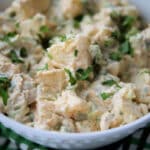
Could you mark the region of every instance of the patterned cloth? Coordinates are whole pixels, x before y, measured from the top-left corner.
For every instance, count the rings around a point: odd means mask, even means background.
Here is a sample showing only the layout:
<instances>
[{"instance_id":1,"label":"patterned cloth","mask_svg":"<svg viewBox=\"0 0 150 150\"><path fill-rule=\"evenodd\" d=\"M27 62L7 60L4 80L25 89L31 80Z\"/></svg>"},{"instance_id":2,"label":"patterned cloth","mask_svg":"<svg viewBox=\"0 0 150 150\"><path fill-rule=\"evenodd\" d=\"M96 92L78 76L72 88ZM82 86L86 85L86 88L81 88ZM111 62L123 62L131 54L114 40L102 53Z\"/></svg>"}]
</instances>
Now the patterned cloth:
<instances>
[{"instance_id":1,"label":"patterned cloth","mask_svg":"<svg viewBox=\"0 0 150 150\"><path fill-rule=\"evenodd\" d=\"M55 150L53 149L47 148L37 144L33 143L30 141L18 135L9 129L5 128L1 123L0 125L0 150ZM132 135L118 142L108 146L102 148L94 149L97 150L150 150L150 125L145 128L141 129Z\"/></svg>"}]
</instances>

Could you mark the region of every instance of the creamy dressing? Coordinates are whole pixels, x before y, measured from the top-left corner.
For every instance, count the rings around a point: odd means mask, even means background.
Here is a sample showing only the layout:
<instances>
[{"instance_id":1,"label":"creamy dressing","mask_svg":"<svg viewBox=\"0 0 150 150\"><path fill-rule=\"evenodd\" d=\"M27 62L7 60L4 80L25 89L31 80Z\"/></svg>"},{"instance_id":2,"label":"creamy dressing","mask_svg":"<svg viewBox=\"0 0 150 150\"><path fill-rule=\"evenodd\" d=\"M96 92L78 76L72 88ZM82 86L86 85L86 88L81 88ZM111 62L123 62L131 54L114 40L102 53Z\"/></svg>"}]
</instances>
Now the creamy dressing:
<instances>
[{"instance_id":1,"label":"creamy dressing","mask_svg":"<svg viewBox=\"0 0 150 150\"><path fill-rule=\"evenodd\" d=\"M82 132L101 131L127 124L149 113L150 109L150 67L149 63L150 57L150 28L141 19L138 11L134 6L130 5L125 1L115 0L110 1L98 0L45 0L37 2L36 0L15 0L10 7L0 14L0 104L0 111L6 115L20 122L33 127L64 132Z\"/></svg>"}]
</instances>

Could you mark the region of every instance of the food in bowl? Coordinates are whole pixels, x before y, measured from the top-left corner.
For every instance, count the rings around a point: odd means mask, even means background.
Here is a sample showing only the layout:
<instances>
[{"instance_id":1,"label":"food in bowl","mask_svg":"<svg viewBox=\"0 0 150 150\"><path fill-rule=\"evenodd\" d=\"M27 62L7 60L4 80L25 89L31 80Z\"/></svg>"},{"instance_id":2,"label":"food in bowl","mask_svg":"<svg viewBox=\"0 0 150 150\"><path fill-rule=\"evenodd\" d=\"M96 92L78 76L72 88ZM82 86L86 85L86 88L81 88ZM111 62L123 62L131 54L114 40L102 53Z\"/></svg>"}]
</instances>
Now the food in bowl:
<instances>
[{"instance_id":1,"label":"food in bowl","mask_svg":"<svg viewBox=\"0 0 150 150\"><path fill-rule=\"evenodd\" d=\"M0 34L0 111L9 117L17 121L32 127L63 132L82 132L101 131L127 124L149 113L150 109L150 67L149 63L150 55L150 29L146 23L141 19L136 7L128 4L127 2L118 0L107 1L101 0L67 0L45 0L37 2L36 0L15 0L10 7L0 14L0 24L1 22Z\"/></svg>"}]
</instances>

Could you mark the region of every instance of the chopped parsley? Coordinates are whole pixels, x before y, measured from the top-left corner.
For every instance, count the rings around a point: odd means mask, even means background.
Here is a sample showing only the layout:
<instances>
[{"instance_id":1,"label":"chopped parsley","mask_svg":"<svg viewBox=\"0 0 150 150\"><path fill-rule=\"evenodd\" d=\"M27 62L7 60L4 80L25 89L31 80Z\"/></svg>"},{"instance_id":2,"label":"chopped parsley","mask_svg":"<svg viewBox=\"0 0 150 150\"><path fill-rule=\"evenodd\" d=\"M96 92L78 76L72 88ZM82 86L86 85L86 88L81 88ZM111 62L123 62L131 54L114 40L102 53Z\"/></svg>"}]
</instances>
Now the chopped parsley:
<instances>
[{"instance_id":1,"label":"chopped parsley","mask_svg":"<svg viewBox=\"0 0 150 150\"><path fill-rule=\"evenodd\" d=\"M136 20L137 19L133 16L125 15L123 15L115 11L113 11L110 15L110 16L115 23L117 24L120 31L125 31L125 32L132 27L132 26Z\"/></svg>"},{"instance_id":2,"label":"chopped parsley","mask_svg":"<svg viewBox=\"0 0 150 150\"><path fill-rule=\"evenodd\" d=\"M74 76L73 74L72 74L70 70L66 68L64 69L66 73L67 73L69 77L69 81L71 85L75 85L77 81L82 80L88 80L89 76L93 70L93 68L92 67L88 67L88 68L84 70L85 69L81 69L81 68L76 71Z\"/></svg>"},{"instance_id":3,"label":"chopped parsley","mask_svg":"<svg viewBox=\"0 0 150 150\"><path fill-rule=\"evenodd\" d=\"M110 53L109 58L112 60L116 61L120 61L122 58L122 57L121 53L117 51L118 52L114 52Z\"/></svg>"},{"instance_id":4,"label":"chopped parsley","mask_svg":"<svg viewBox=\"0 0 150 150\"><path fill-rule=\"evenodd\" d=\"M43 25L43 26L40 27L40 32L47 33L49 32L49 30L48 26Z\"/></svg>"},{"instance_id":5,"label":"chopped parsley","mask_svg":"<svg viewBox=\"0 0 150 150\"><path fill-rule=\"evenodd\" d=\"M65 35L60 35L59 38L61 42L65 42L67 40L67 36Z\"/></svg>"},{"instance_id":6,"label":"chopped parsley","mask_svg":"<svg viewBox=\"0 0 150 150\"><path fill-rule=\"evenodd\" d=\"M76 78L79 80L86 80L90 77L89 76L93 70L93 68L91 66L89 67L88 68L84 70L85 69L78 69L76 72Z\"/></svg>"},{"instance_id":7,"label":"chopped parsley","mask_svg":"<svg viewBox=\"0 0 150 150\"><path fill-rule=\"evenodd\" d=\"M48 70L48 66L47 62L44 66L44 67L37 69L37 71L44 71Z\"/></svg>"},{"instance_id":8,"label":"chopped parsley","mask_svg":"<svg viewBox=\"0 0 150 150\"><path fill-rule=\"evenodd\" d=\"M120 14L118 12L114 11L112 12L111 12L110 16L113 21L119 22L120 20Z\"/></svg>"},{"instance_id":9,"label":"chopped parsley","mask_svg":"<svg viewBox=\"0 0 150 150\"><path fill-rule=\"evenodd\" d=\"M122 26L126 28L130 28L133 24L134 23L136 18L132 16L124 16L123 23L122 21Z\"/></svg>"},{"instance_id":10,"label":"chopped parsley","mask_svg":"<svg viewBox=\"0 0 150 150\"><path fill-rule=\"evenodd\" d=\"M8 89L10 86L10 80L6 77L0 77L0 95L2 98L4 106L5 105L7 105L8 97L9 97L8 93Z\"/></svg>"},{"instance_id":11,"label":"chopped parsley","mask_svg":"<svg viewBox=\"0 0 150 150\"><path fill-rule=\"evenodd\" d=\"M11 60L13 63L23 63L25 62L21 59L20 59L15 50L11 50L8 54L8 56Z\"/></svg>"},{"instance_id":12,"label":"chopped parsley","mask_svg":"<svg viewBox=\"0 0 150 150\"><path fill-rule=\"evenodd\" d=\"M138 31L138 29L137 28L133 28L133 26L136 20L136 17L127 15L122 15L115 11L113 11L110 15L110 16L115 23L117 24L118 28L118 30L112 32L112 37L119 42L120 46L118 50L120 52L123 54L127 54L133 56L133 52L134 52L128 39L129 39L129 37L137 33ZM120 55L119 58L117 53L117 55L117 60L120 59ZM112 60L114 57L114 53L112 58L111 56ZM115 60L116 58L116 53L115 55Z\"/></svg>"},{"instance_id":13,"label":"chopped parsley","mask_svg":"<svg viewBox=\"0 0 150 150\"><path fill-rule=\"evenodd\" d=\"M131 54L129 55L133 56L133 47L132 49L131 45L129 41L126 41L120 45L119 50L122 54Z\"/></svg>"},{"instance_id":14,"label":"chopped parsley","mask_svg":"<svg viewBox=\"0 0 150 150\"><path fill-rule=\"evenodd\" d=\"M114 40L113 39L109 39L110 40L106 40L104 43L105 48L106 47L110 47L114 45Z\"/></svg>"},{"instance_id":15,"label":"chopped parsley","mask_svg":"<svg viewBox=\"0 0 150 150\"><path fill-rule=\"evenodd\" d=\"M106 80L102 82L103 85L110 86L116 85L117 87L121 88L119 84L117 83L118 82L112 79L108 79L110 80Z\"/></svg>"},{"instance_id":16,"label":"chopped parsley","mask_svg":"<svg viewBox=\"0 0 150 150\"><path fill-rule=\"evenodd\" d=\"M77 57L78 55L78 50L76 48L74 51L74 56Z\"/></svg>"},{"instance_id":17,"label":"chopped parsley","mask_svg":"<svg viewBox=\"0 0 150 150\"><path fill-rule=\"evenodd\" d=\"M112 97L114 93L108 93L104 92L100 94L100 95L103 100L105 100L111 97L111 95Z\"/></svg>"},{"instance_id":18,"label":"chopped parsley","mask_svg":"<svg viewBox=\"0 0 150 150\"><path fill-rule=\"evenodd\" d=\"M75 85L77 81L75 76L73 76L73 75L69 69L66 68L64 69L66 73L67 73L69 77L69 81L71 85Z\"/></svg>"},{"instance_id":19,"label":"chopped parsley","mask_svg":"<svg viewBox=\"0 0 150 150\"><path fill-rule=\"evenodd\" d=\"M111 37L115 39L116 40L120 41L122 39L121 34L119 30L116 30L111 33Z\"/></svg>"},{"instance_id":20,"label":"chopped parsley","mask_svg":"<svg viewBox=\"0 0 150 150\"><path fill-rule=\"evenodd\" d=\"M112 79L108 80L106 80L101 83L104 85L111 86L117 83L116 82L116 81Z\"/></svg>"},{"instance_id":21,"label":"chopped parsley","mask_svg":"<svg viewBox=\"0 0 150 150\"><path fill-rule=\"evenodd\" d=\"M134 27L130 29L125 36L125 37L128 41L130 37L138 33L140 31L136 28Z\"/></svg>"},{"instance_id":22,"label":"chopped parsley","mask_svg":"<svg viewBox=\"0 0 150 150\"><path fill-rule=\"evenodd\" d=\"M15 37L17 33L15 32L10 32L8 33L1 38L1 40L9 43L12 42L9 40L12 40L10 39Z\"/></svg>"}]
</instances>

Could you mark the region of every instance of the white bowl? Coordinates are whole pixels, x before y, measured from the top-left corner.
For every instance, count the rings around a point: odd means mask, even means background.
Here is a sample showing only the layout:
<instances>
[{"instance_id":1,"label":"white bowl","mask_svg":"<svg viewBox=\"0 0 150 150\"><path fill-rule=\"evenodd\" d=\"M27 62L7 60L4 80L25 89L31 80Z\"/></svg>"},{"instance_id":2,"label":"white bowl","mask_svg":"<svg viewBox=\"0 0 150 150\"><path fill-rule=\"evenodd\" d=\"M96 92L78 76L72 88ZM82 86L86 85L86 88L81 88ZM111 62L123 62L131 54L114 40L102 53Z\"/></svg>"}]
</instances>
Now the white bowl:
<instances>
[{"instance_id":1,"label":"white bowl","mask_svg":"<svg viewBox=\"0 0 150 150\"><path fill-rule=\"evenodd\" d=\"M138 129L145 127L150 121L150 114L147 115L129 124L119 127L111 129L104 131L93 132L87 133L63 133L52 131L46 131L39 129L29 127L13 120L1 114L0 115L0 122L6 127L11 129L18 134L34 142L42 145L48 147L62 149L68 149L73 150L78 149L76 150L83 149L90 149L104 146L110 144L119 140L131 134L137 130Z\"/></svg>"},{"instance_id":2,"label":"white bowl","mask_svg":"<svg viewBox=\"0 0 150 150\"><path fill-rule=\"evenodd\" d=\"M7 117L2 114L0 114L0 121L5 127L9 128L18 134L24 137L25 138L30 140L36 143L49 147L61 149L89 149L99 147L110 144L119 140L129 135L139 129L142 128L147 125L150 121L150 113L145 116L129 124L119 127L111 129L105 131L101 131L88 133L62 133L51 131L46 131L39 129L32 128L15 121ZM150 16L147 14L150 14L150 1L146 0L139 1L137 0L131 0L138 8L145 19L150 21ZM11 0L0 0L0 9L4 9L6 7L10 4Z\"/></svg>"}]
</instances>

